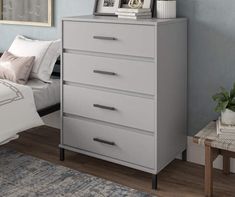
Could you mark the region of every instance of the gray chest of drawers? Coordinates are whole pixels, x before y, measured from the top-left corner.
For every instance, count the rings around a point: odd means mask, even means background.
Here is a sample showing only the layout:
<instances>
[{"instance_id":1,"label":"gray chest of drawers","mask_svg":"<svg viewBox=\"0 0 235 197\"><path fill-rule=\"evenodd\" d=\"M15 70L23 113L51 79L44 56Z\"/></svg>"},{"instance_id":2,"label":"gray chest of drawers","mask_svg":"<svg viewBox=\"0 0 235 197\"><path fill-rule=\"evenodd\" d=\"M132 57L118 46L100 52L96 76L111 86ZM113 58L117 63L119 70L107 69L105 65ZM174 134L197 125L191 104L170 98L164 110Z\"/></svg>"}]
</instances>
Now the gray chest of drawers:
<instances>
[{"instance_id":1,"label":"gray chest of drawers","mask_svg":"<svg viewBox=\"0 0 235 197\"><path fill-rule=\"evenodd\" d=\"M109 17L81 16L82 17L65 18L62 22L63 47L62 90L62 109L61 116L62 120L61 141L61 160L64 160L64 149L74 151L154 174L153 187L156 188L156 175L179 154L186 149L187 74L187 19L157 20L157 19L137 21L125 20Z\"/></svg>"}]
</instances>

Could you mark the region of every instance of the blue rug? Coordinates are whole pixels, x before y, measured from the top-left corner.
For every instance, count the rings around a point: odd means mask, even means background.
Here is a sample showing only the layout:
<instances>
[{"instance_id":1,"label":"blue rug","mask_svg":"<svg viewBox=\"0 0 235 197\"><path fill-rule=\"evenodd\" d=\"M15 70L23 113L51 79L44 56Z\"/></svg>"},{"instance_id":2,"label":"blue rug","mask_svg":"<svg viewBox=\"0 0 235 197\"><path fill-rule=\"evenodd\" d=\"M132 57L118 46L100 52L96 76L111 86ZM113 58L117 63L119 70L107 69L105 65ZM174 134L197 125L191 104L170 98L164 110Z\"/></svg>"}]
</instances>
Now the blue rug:
<instances>
[{"instance_id":1,"label":"blue rug","mask_svg":"<svg viewBox=\"0 0 235 197\"><path fill-rule=\"evenodd\" d=\"M137 197L150 197L151 195L130 188L99 178L86 174L61 166L55 165L46 161L7 149L1 147L0 152L0 196L9 197L58 197L62 196L75 197L120 197L124 196Z\"/></svg>"}]
</instances>

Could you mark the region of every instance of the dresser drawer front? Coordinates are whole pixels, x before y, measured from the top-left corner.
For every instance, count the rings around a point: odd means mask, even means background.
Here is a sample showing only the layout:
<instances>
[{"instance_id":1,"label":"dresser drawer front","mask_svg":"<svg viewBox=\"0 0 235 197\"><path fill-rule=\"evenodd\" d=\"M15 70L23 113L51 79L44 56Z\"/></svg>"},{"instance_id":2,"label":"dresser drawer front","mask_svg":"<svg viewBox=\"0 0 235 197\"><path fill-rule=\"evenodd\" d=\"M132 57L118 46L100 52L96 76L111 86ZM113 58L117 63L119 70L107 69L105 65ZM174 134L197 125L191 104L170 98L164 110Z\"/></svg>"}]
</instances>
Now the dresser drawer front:
<instances>
[{"instance_id":1,"label":"dresser drawer front","mask_svg":"<svg viewBox=\"0 0 235 197\"><path fill-rule=\"evenodd\" d=\"M92 23L80 22L64 21L63 26L63 38L64 48L67 49L80 50L85 51L100 52L116 54L135 56L146 57L151 58L155 57L155 30L154 26L134 25L117 24L101 23Z\"/></svg>"},{"instance_id":2,"label":"dresser drawer front","mask_svg":"<svg viewBox=\"0 0 235 197\"><path fill-rule=\"evenodd\" d=\"M131 131L105 125L85 120L75 119L67 117L64 117L63 122L63 144L70 146L94 153L110 157L150 168L154 168L154 161L155 157L154 150L154 136L142 134Z\"/></svg>"},{"instance_id":3,"label":"dresser drawer front","mask_svg":"<svg viewBox=\"0 0 235 197\"><path fill-rule=\"evenodd\" d=\"M83 55L65 53L63 56L64 58L64 80L67 81L100 86L111 88L141 93L154 95L154 82L155 74L154 63L150 62L133 61L127 60L108 58Z\"/></svg>"},{"instance_id":4,"label":"dresser drawer front","mask_svg":"<svg viewBox=\"0 0 235 197\"><path fill-rule=\"evenodd\" d=\"M64 102L63 100L64 108L64 112L70 114L86 117L99 120L117 124L149 131L154 131L154 100L119 94L90 89L87 88L64 85Z\"/></svg>"}]
</instances>

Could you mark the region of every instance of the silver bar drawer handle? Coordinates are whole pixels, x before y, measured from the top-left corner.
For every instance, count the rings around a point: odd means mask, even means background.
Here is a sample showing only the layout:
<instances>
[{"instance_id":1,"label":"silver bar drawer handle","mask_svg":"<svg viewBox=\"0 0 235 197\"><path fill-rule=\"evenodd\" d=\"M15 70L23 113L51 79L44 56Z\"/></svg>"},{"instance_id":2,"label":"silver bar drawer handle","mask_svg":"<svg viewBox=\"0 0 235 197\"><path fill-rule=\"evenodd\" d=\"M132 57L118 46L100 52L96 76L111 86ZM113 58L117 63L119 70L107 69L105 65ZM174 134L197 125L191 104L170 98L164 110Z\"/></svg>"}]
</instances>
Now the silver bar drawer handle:
<instances>
[{"instance_id":1,"label":"silver bar drawer handle","mask_svg":"<svg viewBox=\"0 0 235 197\"><path fill-rule=\"evenodd\" d=\"M115 111L116 109L116 108L102 105L97 104L93 104L94 107L108 110Z\"/></svg>"},{"instance_id":2,"label":"silver bar drawer handle","mask_svg":"<svg viewBox=\"0 0 235 197\"><path fill-rule=\"evenodd\" d=\"M101 139L97 138L93 138L93 141L99 142L105 144L112 145L110 146L114 146L117 145L113 142L108 141Z\"/></svg>"},{"instance_id":3,"label":"silver bar drawer handle","mask_svg":"<svg viewBox=\"0 0 235 197\"><path fill-rule=\"evenodd\" d=\"M110 75L114 76L118 74L114 72L103 71L99 70L93 70L93 72L99 74Z\"/></svg>"},{"instance_id":4,"label":"silver bar drawer handle","mask_svg":"<svg viewBox=\"0 0 235 197\"><path fill-rule=\"evenodd\" d=\"M93 39L104 40L116 40L118 39L114 37L100 36L93 36Z\"/></svg>"}]
</instances>

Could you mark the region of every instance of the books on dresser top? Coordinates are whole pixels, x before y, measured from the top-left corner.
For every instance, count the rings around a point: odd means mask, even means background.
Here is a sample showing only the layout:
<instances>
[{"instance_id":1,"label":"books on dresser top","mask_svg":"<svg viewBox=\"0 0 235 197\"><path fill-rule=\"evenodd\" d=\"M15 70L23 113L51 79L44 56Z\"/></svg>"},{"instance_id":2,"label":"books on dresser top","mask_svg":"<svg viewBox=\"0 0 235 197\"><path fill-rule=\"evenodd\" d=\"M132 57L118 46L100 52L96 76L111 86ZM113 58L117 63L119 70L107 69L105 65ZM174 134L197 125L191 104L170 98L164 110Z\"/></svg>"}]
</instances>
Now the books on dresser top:
<instances>
[{"instance_id":1,"label":"books on dresser top","mask_svg":"<svg viewBox=\"0 0 235 197\"><path fill-rule=\"evenodd\" d=\"M152 18L152 16L151 9L144 8L140 9L124 8L119 8L116 13L117 16L118 14L118 18L135 19L148 19Z\"/></svg>"},{"instance_id":2,"label":"books on dresser top","mask_svg":"<svg viewBox=\"0 0 235 197\"><path fill-rule=\"evenodd\" d=\"M125 12L121 13L118 13L118 16L121 16L119 15L124 16L138 16L136 17L141 16L149 16L150 15L151 17L152 14L147 12L139 13L130 13Z\"/></svg>"},{"instance_id":3,"label":"books on dresser top","mask_svg":"<svg viewBox=\"0 0 235 197\"><path fill-rule=\"evenodd\" d=\"M129 19L148 19L152 18L151 14L150 16L145 15L147 16L127 16L119 15L118 18Z\"/></svg>"},{"instance_id":4,"label":"books on dresser top","mask_svg":"<svg viewBox=\"0 0 235 197\"><path fill-rule=\"evenodd\" d=\"M119 8L118 7L117 12L125 13L123 12L130 13L138 13L151 12L151 9L145 8L138 9L128 8Z\"/></svg>"},{"instance_id":5,"label":"books on dresser top","mask_svg":"<svg viewBox=\"0 0 235 197\"><path fill-rule=\"evenodd\" d=\"M217 134L218 134L220 138L230 139L235 140L235 126L233 125L228 125L224 124L221 122L221 118L219 118L216 123L217 129Z\"/></svg>"}]
</instances>

